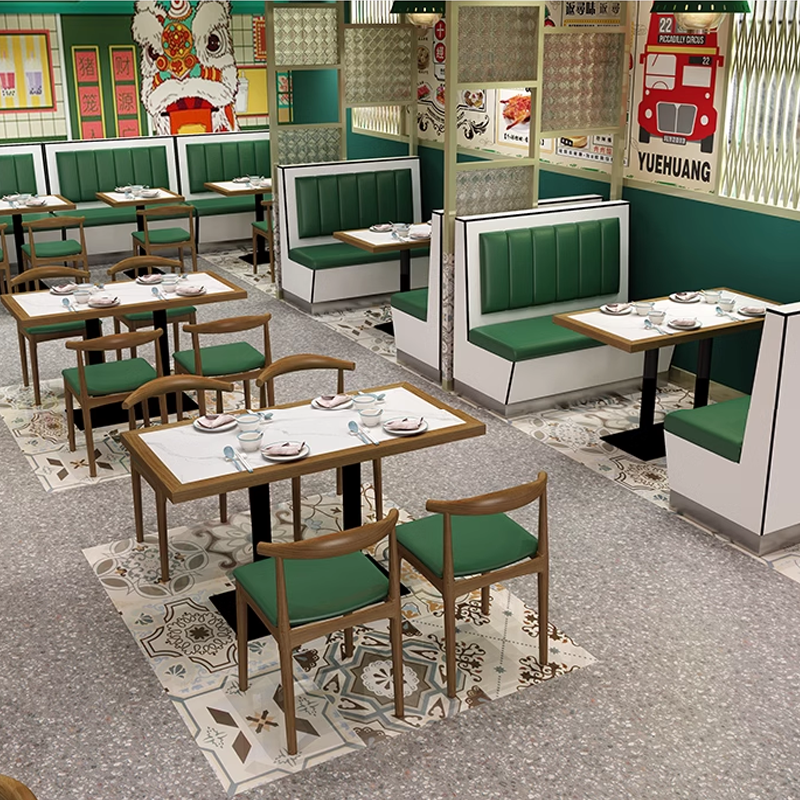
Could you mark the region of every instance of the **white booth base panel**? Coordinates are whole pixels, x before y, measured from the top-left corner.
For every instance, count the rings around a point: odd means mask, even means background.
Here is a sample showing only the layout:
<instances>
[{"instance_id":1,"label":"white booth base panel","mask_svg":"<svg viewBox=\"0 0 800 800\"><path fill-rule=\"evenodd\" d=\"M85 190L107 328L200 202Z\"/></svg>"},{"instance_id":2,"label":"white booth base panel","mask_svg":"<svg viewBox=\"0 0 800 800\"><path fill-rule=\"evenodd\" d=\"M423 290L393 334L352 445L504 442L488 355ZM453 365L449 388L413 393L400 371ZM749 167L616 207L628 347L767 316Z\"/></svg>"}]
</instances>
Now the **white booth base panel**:
<instances>
[{"instance_id":1,"label":"white booth base panel","mask_svg":"<svg viewBox=\"0 0 800 800\"><path fill-rule=\"evenodd\" d=\"M609 391L628 391L640 385L643 368L643 355L626 353L606 345L517 362L511 362L489 351L466 342L457 343L454 389L458 392L505 416L513 416L543 409L558 403L573 402L594 397ZM660 348L658 372L665 379L675 347Z\"/></svg>"},{"instance_id":2,"label":"white booth base panel","mask_svg":"<svg viewBox=\"0 0 800 800\"><path fill-rule=\"evenodd\" d=\"M311 270L290 260L286 255L282 255L281 265L285 267L287 260L292 268L282 270L284 299L308 313L319 313L371 304L385 300L400 289L400 261L381 262L320 270ZM427 285L428 265L426 258L414 258L411 264L411 289L421 288Z\"/></svg>"},{"instance_id":3,"label":"white booth base panel","mask_svg":"<svg viewBox=\"0 0 800 800\"><path fill-rule=\"evenodd\" d=\"M441 355L441 344L440 333L432 335L431 327L427 322L393 308L392 314L395 336L395 342L404 344L402 350L398 344L396 355L398 362L409 367L429 379L438 382L441 378L441 371L439 367ZM428 314L432 313L429 307Z\"/></svg>"}]
</instances>

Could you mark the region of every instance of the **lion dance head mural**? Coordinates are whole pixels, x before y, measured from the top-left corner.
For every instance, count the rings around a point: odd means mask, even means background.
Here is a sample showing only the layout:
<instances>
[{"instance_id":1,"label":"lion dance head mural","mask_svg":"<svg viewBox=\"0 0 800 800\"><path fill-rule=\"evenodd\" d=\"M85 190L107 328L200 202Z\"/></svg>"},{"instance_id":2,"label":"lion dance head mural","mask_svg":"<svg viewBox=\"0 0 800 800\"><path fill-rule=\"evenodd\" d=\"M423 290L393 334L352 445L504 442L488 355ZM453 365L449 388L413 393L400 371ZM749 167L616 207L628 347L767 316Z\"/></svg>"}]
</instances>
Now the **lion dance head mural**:
<instances>
[{"instance_id":1,"label":"lion dance head mural","mask_svg":"<svg viewBox=\"0 0 800 800\"><path fill-rule=\"evenodd\" d=\"M230 9L228 3L216 0L137 0L131 33L141 49L142 101L152 119L155 134L171 134L232 131L238 129L234 108L238 83L231 31Z\"/></svg>"}]
</instances>

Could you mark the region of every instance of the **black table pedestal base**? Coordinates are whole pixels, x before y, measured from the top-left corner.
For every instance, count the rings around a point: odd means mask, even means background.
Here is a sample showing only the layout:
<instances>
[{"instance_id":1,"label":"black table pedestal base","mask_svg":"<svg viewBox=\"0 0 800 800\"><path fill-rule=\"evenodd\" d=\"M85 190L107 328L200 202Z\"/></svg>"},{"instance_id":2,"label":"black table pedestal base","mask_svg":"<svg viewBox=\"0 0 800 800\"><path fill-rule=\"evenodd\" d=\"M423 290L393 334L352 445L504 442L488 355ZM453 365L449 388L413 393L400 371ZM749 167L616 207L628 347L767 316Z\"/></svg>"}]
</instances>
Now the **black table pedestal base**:
<instances>
[{"instance_id":1,"label":"black table pedestal base","mask_svg":"<svg viewBox=\"0 0 800 800\"><path fill-rule=\"evenodd\" d=\"M664 438L664 425L660 423L643 428L638 428L604 436L602 440L642 461L649 461L662 457L666 454Z\"/></svg>"}]
</instances>

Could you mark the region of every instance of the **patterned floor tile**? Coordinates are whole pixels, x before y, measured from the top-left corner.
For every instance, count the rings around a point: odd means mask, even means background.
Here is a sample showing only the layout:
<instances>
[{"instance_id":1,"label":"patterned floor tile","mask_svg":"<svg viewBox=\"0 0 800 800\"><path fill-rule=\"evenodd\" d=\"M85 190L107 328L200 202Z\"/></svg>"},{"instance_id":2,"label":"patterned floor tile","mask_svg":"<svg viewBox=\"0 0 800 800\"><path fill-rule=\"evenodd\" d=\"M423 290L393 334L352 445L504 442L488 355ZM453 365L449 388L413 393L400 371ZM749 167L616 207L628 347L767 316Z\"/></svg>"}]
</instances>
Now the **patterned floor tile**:
<instances>
[{"instance_id":1,"label":"patterned floor tile","mask_svg":"<svg viewBox=\"0 0 800 800\"><path fill-rule=\"evenodd\" d=\"M228 523L204 522L170 530L169 543L174 575L168 584L159 584L157 543L151 532L142 544L126 540L84 550L88 561L229 796L402 733L592 663L593 657L556 628L549 626L552 663L542 668L537 661L539 629L536 614L501 586L493 587L491 616L482 617L477 593L458 600L458 697L449 700L445 690L442 605L434 589L406 564L402 578L412 593L404 599L404 720L394 718L392 671L387 623L356 629L353 657L345 658L341 631L309 643L294 655L294 666L299 756L286 753L283 702L276 643L269 636L248 643L250 687L246 694L239 691L235 637L210 600L211 596L230 589L229 570L252 559L249 513L235 515ZM320 495L304 498L301 516L307 536L323 535L343 529L340 498ZM282 503L272 510L275 540L292 540L291 508ZM366 520L376 518L372 487L364 486L361 511ZM372 549L377 560L386 560L385 542ZM384 497L384 509L394 505ZM401 509L401 521L411 520Z\"/></svg>"}]
</instances>

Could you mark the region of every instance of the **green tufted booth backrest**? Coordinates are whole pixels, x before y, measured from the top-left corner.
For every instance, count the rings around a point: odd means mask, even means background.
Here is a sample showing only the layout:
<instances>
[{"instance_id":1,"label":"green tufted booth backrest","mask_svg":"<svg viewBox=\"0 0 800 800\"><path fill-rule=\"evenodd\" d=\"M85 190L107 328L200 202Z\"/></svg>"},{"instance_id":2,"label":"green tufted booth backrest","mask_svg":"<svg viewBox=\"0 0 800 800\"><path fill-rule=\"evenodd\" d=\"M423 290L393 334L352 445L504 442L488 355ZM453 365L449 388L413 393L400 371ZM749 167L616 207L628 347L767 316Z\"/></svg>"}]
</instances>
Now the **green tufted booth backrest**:
<instances>
[{"instance_id":1,"label":"green tufted booth backrest","mask_svg":"<svg viewBox=\"0 0 800 800\"><path fill-rule=\"evenodd\" d=\"M311 237L329 235L336 231L369 227L374 224L390 222L414 222L414 210L411 173L410 169L335 174L298 178L295 182L297 202L298 235L300 239Z\"/></svg>"},{"instance_id":2,"label":"green tufted booth backrest","mask_svg":"<svg viewBox=\"0 0 800 800\"><path fill-rule=\"evenodd\" d=\"M96 192L113 190L117 186L134 183L155 187L170 188L169 177L167 162L167 151L165 146L125 148L121 146L117 149L83 149L55 153L59 180L60 194L74 202L97 201Z\"/></svg>"},{"instance_id":3,"label":"green tufted booth backrest","mask_svg":"<svg viewBox=\"0 0 800 800\"><path fill-rule=\"evenodd\" d=\"M29 153L0 156L0 196L15 193L35 193L39 188L36 184L36 180L33 156ZM41 191L45 192L45 187L41 186Z\"/></svg>"},{"instance_id":4,"label":"green tufted booth backrest","mask_svg":"<svg viewBox=\"0 0 800 800\"><path fill-rule=\"evenodd\" d=\"M238 141L187 145L186 152L189 181L189 188L192 193L206 192L204 182L229 181L238 177L257 174L268 178L271 174L270 151L270 142L268 138L249 141Z\"/></svg>"},{"instance_id":5,"label":"green tufted booth backrest","mask_svg":"<svg viewBox=\"0 0 800 800\"><path fill-rule=\"evenodd\" d=\"M479 236L481 305L482 314L617 293L620 283L620 232L619 219L617 217L558 225L484 233Z\"/></svg>"}]
</instances>

